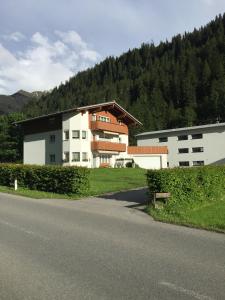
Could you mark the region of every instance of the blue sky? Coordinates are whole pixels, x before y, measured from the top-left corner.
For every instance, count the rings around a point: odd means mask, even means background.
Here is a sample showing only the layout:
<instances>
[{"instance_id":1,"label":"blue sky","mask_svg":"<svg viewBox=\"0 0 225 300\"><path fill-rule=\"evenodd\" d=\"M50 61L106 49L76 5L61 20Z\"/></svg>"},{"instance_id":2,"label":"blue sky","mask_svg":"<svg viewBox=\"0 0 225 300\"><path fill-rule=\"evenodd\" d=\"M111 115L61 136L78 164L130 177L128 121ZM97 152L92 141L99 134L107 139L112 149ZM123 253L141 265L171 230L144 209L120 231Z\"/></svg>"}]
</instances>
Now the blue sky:
<instances>
[{"instance_id":1,"label":"blue sky","mask_svg":"<svg viewBox=\"0 0 225 300\"><path fill-rule=\"evenodd\" d=\"M0 0L1 7L0 14L0 94L10 94L22 88L29 91L38 90L48 90L68 79L79 71L92 66L110 55L119 55L131 48L138 47L144 42L152 42L156 44L177 34L192 30L206 24L217 15L225 12L225 0L112 0L6 0Z\"/></svg>"}]
</instances>

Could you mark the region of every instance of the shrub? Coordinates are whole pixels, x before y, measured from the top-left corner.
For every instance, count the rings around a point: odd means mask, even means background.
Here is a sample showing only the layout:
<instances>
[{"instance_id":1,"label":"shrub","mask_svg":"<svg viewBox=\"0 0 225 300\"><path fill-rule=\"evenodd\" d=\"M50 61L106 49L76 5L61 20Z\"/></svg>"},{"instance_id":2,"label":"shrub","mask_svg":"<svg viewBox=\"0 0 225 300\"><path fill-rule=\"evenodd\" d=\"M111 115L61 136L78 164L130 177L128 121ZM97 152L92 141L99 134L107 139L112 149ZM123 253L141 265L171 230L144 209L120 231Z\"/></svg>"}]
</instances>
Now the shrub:
<instances>
[{"instance_id":1,"label":"shrub","mask_svg":"<svg viewBox=\"0 0 225 300\"><path fill-rule=\"evenodd\" d=\"M183 207L187 204L188 206L196 204L196 202L210 201L216 199L217 199L223 195L225 190L225 166L203 166L205 167L182 168L167 169L157 170L147 170L147 180L149 191L150 193L155 192L171 192L171 197L168 203L166 210L170 210L176 208Z\"/></svg>"},{"instance_id":2,"label":"shrub","mask_svg":"<svg viewBox=\"0 0 225 300\"><path fill-rule=\"evenodd\" d=\"M131 162L127 162L126 164L126 168L132 168L133 167L133 163Z\"/></svg>"},{"instance_id":3,"label":"shrub","mask_svg":"<svg viewBox=\"0 0 225 300\"><path fill-rule=\"evenodd\" d=\"M70 193L82 194L86 193L89 188L89 170L85 168L77 167L48 166L44 166L13 164L0 164L0 185L11 186L13 185L15 179L17 179L19 186L26 188L38 190L43 191L59 193L64 194L72 194Z\"/></svg>"}]
</instances>

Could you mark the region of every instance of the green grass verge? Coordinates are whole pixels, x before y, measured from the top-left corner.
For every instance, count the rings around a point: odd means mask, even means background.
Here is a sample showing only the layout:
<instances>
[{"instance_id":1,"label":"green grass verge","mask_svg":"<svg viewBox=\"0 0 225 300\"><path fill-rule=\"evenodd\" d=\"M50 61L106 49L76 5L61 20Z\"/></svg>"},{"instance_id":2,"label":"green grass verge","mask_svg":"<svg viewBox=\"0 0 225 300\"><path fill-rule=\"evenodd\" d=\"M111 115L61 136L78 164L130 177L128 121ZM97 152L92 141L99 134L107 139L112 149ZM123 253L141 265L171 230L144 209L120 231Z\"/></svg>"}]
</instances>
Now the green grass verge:
<instances>
[{"instance_id":1,"label":"green grass verge","mask_svg":"<svg viewBox=\"0 0 225 300\"><path fill-rule=\"evenodd\" d=\"M225 233L225 198L199 204L194 207L187 208L186 206L183 210L180 206L179 211L175 209L172 211L168 212L163 208L154 208L148 206L147 211L154 219L159 221L182 225L221 232Z\"/></svg>"},{"instance_id":2,"label":"green grass verge","mask_svg":"<svg viewBox=\"0 0 225 300\"><path fill-rule=\"evenodd\" d=\"M69 195L52 193L26 189L19 187L17 191L12 188L4 186L0 186L0 192L14 194L34 198L41 199L45 198L66 199L78 199L85 196L89 196L100 195L105 193L114 192L135 188L146 186L146 179L145 175L146 171L142 169L136 168L138 169L126 168L122 168L120 169L91 169L90 178L90 189L88 193L84 195L77 195L75 194Z\"/></svg>"},{"instance_id":3,"label":"green grass verge","mask_svg":"<svg viewBox=\"0 0 225 300\"><path fill-rule=\"evenodd\" d=\"M32 198L39 199L68 199L73 200L78 199L82 196L73 194L72 195L60 194L48 192L33 190L31 190L19 187L17 191L16 192L13 188L4 186L0 186L0 192L5 193L18 195Z\"/></svg>"}]
</instances>

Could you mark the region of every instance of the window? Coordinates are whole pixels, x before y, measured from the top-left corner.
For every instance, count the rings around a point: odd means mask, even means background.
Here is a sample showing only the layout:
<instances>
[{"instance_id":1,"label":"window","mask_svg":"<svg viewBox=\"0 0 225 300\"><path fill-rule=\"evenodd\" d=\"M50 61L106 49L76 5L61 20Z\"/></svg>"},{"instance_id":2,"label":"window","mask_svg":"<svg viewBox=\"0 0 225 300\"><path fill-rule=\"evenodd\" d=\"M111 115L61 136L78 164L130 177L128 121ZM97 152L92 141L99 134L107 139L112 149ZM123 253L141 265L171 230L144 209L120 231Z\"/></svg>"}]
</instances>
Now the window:
<instances>
[{"instance_id":1,"label":"window","mask_svg":"<svg viewBox=\"0 0 225 300\"><path fill-rule=\"evenodd\" d=\"M189 165L189 161L180 161L179 164L180 167L188 167Z\"/></svg>"},{"instance_id":2,"label":"window","mask_svg":"<svg viewBox=\"0 0 225 300\"><path fill-rule=\"evenodd\" d=\"M72 133L72 138L75 139L79 139L80 137L80 131L78 130L73 130Z\"/></svg>"},{"instance_id":3,"label":"window","mask_svg":"<svg viewBox=\"0 0 225 300\"><path fill-rule=\"evenodd\" d=\"M80 152L72 152L72 160L73 162L77 162L80 161Z\"/></svg>"},{"instance_id":4,"label":"window","mask_svg":"<svg viewBox=\"0 0 225 300\"><path fill-rule=\"evenodd\" d=\"M204 161L193 161L193 166L204 166Z\"/></svg>"},{"instance_id":5,"label":"window","mask_svg":"<svg viewBox=\"0 0 225 300\"><path fill-rule=\"evenodd\" d=\"M92 114L92 121L96 121L96 115L94 114Z\"/></svg>"},{"instance_id":6,"label":"window","mask_svg":"<svg viewBox=\"0 0 225 300\"><path fill-rule=\"evenodd\" d=\"M69 140L69 130L65 130L64 133L64 140Z\"/></svg>"},{"instance_id":7,"label":"window","mask_svg":"<svg viewBox=\"0 0 225 300\"><path fill-rule=\"evenodd\" d=\"M111 156L106 154L104 156L104 154L100 156L100 161L101 165L103 163L110 163L110 160Z\"/></svg>"},{"instance_id":8,"label":"window","mask_svg":"<svg viewBox=\"0 0 225 300\"><path fill-rule=\"evenodd\" d=\"M185 153L189 153L189 149L187 148L179 148L178 151L179 154Z\"/></svg>"},{"instance_id":9,"label":"window","mask_svg":"<svg viewBox=\"0 0 225 300\"><path fill-rule=\"evenodd\" d=\"M182 135L178 136L178 141L184 140L188 140L188 135Z\"/></svg>"},{"instance_id":10,"label":"window","mask_svg":"<svg viewBox=\"0 0 225 300\"><path fill-rule=\"evenodd\" d=\"M50 135L50 143L55 143L55 135Z\"/></svg>"},{"instance_id":11,"label":"window","mask_svg":"<svg viewBox=\"0 0 225 300\"><path fill-rule=\"evenodd\" d=\"M82 131L82 139L86 139L87 137L87 132L86 131Z\"/></svg>"},{"instance_id":12,"label":"window","mask_svg":"<svg viewBox=\"0 0 225 300\"><path fill-rule=\"evenodd\" d=\"M88 161L88 156L87 152L82 152L82 161Z\"/></svg>"},{"instance_id":13,"label":"window","mask_svg":"<svg viewBox=\"0 0 225 300\"><path fill-rule=\"evenodd\" d=\"M192 150L193 153L204 152L204 148L202 147L193 147Z\"/></svg>"},{"instance_id":14,"label":"window","mask_svg":"<svg viewBox=\"0 0 225 300\"><path fill-rule=\"evenodd\" d=\"M203 135L201 134L193 134L192 137L192 139L202 139L203 137Z\"/></svg>"},{"instance_id":15,"label":"window","mask_svg":"<svg viewBox=\"0 0 225 300\"><path fill-rule=\"evenodd\" d=\"M64 160L62 161L66 162L69 162L69 152L64 152Z\"/></svg>"},{"instance_id":16,"label":"window","mask_svg":"<svg viewBox=\"0 0 225 300\"><path fill-rule=\"evenodd\" d=\"M99 120L103 122L110 122L110 121L109 117L101 116L99 116Z\"/></svg>"},{"instance_id":17,"label":"window","mask_svg":"<svg viewBox=\"0 0 225 300\"><path fill-rule=\"evenodd\" d=\"M162 142L167 142L168 141L168 137L160 137L159 140L160 144Z\"/></svg>"},{"instance_id":18,"label":"window","mask_svg":"<svg viewBox=\"0 0 225 300\"><path fill-rule=\"evenodd\" d=\"M50 154L50 161L51 163L55 163L55 154Z\"/></svg>"}]
</instances>

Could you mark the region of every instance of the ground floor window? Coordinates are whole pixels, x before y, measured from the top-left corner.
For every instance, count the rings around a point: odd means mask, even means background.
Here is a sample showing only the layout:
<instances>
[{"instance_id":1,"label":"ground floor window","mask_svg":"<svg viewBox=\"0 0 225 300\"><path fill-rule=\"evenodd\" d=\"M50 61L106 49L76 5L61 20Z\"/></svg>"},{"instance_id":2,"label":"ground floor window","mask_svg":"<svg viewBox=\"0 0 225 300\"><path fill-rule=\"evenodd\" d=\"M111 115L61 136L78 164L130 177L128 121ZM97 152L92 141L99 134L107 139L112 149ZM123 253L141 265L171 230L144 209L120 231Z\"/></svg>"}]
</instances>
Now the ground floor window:
<instances>
[{"instance_id":1,"label":"ground floor window","mask_svg":"<svg viewBox=\"0 0 225 300\"><path fill-rule=\"evenodd\" d=\"M63 158L64 162L69 162L69 152L64 152L64 160Z\"/></svg>"},{"instance_id":2,"label":"ground floor window","mask_svg":"<svg viewBox=\"0 0 225 300\"><path fill-rule=\"evenodd\" d=\"M82 161L88 161L88 153L86 152L82 152Z\"/></svg>"},{"instance_id":3,"label":"ground floor window","mask_svg":"<svg viewBox=\"0 0 225 300\"><path fill-rule=\"evenodd\" d=\"M190 161L180 161L179 164L180 167L188 167L190 165L189 162Z\"/></svg>"},{"instance_id":4,"label":"ground floor window","mask_svg":"<svg viewBox=\"0 0 225 300\"><path fill-rule=\"evenodd\" d=\"M101 156L100 154L100 161L101 165L103 163L110 163L110 161L111 155L106 154L102 154Z\"/></svg>"},{"instance_id":5,"label":"ground floor window","mask_svg":"<svg viewBox=\"0 0 225 300\"><path fill-rule=\"evenodd\" d=\"M72 160L73 162L77 162L80 161L80 152L72 152Z\"/></svg>"},{"instance_id":6,"label":"ground floor window","mask_svg":"<svg viewBox=\"0 0 225 300\"><path fill-rule=\"evenodd\" d=\"M204 161L193 161L193 166L203 166L204 165Z\"/></svg>"}]
</instances>

